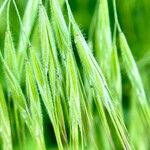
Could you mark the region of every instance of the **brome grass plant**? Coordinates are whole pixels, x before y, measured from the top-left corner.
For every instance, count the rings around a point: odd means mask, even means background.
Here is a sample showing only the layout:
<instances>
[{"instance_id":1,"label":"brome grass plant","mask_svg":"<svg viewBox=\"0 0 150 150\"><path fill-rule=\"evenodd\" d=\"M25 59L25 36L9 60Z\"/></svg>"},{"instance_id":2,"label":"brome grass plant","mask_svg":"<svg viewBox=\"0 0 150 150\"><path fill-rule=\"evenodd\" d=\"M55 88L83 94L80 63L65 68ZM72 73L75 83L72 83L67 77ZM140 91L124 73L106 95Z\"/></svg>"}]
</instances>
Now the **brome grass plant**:
<instances>
[{"instance_id":1,"label":"brome grass plant","mask_svg":"<svg viewBox=\"0 0 150 150\"><path fill-rule=\"evenodd\" d=\"M88 16L88 12L78 15L75 10L84 4L84 2L75 0L70 1L66 0L30 0L26 1L8 0L1 0L0 3L0 149L5 150L45 150L49 149L68 150L97 150L102 149L106 150L123 149L129 150L136 149L148 150L150 147L149 141L150 131L150 109L149 102L150 98L149 89L149 55L147 40L142 40L146 33L141 27L134 23L139 21L142 18L134 18L134 13L136 4L134 1L128 3L124 0L125 6L118 1L112 0L99 0L87 1L87 5L91 6L95 5ZM150 3L145 0L138 5L142 5L144 9L143 16L148 17ZM124 11L127 13L127 25L123 23ZM86 31L81 31L80 21ZM133 33L127 32L131 26ZM145 52L140 52L138 48L142 48ZM125 34L130 33L131 37ZM86 21L90 23L85 25ZM141 38L141 42L137 39ZM138 57L138 61L134 58ZM129 41L133 38L133 41Z\"/></svg>"}]
</instances>

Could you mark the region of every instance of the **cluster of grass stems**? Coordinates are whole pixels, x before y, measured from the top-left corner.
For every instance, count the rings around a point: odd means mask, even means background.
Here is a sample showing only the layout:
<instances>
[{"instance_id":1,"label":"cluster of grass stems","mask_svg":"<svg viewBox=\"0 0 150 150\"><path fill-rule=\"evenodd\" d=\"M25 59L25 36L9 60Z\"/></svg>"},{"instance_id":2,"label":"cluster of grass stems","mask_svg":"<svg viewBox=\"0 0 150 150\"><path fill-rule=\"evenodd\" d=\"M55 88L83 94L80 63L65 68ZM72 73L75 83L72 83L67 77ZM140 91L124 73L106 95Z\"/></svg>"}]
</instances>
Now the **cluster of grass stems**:
<instances>
[{"instance_id":1,"label":"cluster of grass stems","mask_svg":"<svg viewBox=\"0 0 150 150\"><path fill-rule=\"evenodd\" d=\"M56 148L60 150L69 149L73 150L84 149L94 150L99 149L149 149L150 110L139 71L128 44L125 36L121 29L117 15L115 0L112 0L114 17L114 27L113 32L110 23L110 18L107 0L98 0L89 31L89 37L86 41L74 18L68 0L50 0L43 4L42 0L28 0L27 5L22 18L15 0L4 0L0 8L0 15L6 12L6 30L4 40L4 47L0 54L0 74L1 78L0 85L0 148L4 150L23 149L32 149L43 150ZM130 117L129 121L125 122L122 101L122 82L121 65L125 69L129 80L132 86L131 99ZM10 21L11 14L10 9L11 5L13 7L20 24L18 44L14 44L14 40L11 32ZM64 18L62 7L66 10L67 14ZM49 123L52 127L51 131L46 130ZM31 37L31 33L34 38L39 42L35 42ZM47 6L50 7L50 12Z\"/></svg>"}]
</instances>

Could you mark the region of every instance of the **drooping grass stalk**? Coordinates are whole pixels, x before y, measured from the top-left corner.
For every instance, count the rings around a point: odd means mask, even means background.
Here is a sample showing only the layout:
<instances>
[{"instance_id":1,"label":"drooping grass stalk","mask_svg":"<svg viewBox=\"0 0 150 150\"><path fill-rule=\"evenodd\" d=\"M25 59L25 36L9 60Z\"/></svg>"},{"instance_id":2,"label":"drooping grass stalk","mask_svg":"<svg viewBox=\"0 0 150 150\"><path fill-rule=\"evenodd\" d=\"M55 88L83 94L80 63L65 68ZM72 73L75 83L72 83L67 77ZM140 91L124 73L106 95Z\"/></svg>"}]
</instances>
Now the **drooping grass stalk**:
<instances>
[{"instance_id":1,"label":"drooping grass stalk","mask_svg":"<svg viewBox=\"0 0 150 150\"><path fill-rule=\"evenodd\" d=\"M16 66L19 68L19 76L20 74L19 79L22 83L23 82L24 76L23 70L24 62L27 57L27 53L26 48L27 50L27 45L29 46L31 45L29 40L29 36L31 31L30 31L31 29L28 28L32 27L32 23L30 23L30 21L32 22L29 18L27 22L26 18L28 18L27 15L28 14L24 15L25 20L24 23L22 22L18 8L16 3L15 0L12 0L13 3L16 11L17 15L20 25L21 30L20 33L20 38L19 42L20 42L18 46L18 51L16 52L17 58L17 62L19 62L18 64L20 65ZM28 7L26 8L31 9L31 5L32 6L30 2L31 2L30 0ZM29 9L28 11L26 13L28 13ZM29 29L29 31L27 30ZM34 15L33 16L34 18Z\"/></svg>"},{"instance_id":2,"label":"drooping grass stalk","mask_svg":"<svg viewBox=\"0 0 150 150\"><path fill-rule=\"evenodd\" d=\"M43 133L43 125L42 114L40 101L38 92L34 76L32 75L34 75L32 70L31 65L28 61L26 64L26 84L27 90L29 101L30 108L32 120L32 135L35 139L38 145L37 144L38 150L45 150L45 145Z\"/></svg>"},{"instance_id":3,"label":"drooping grass stalk","mask_svg":"<svg viewBox=\"0 0 150 150\"><path fill-rule=\"evenodd\" d=\"M39 8L39 17L40 23L39 21L41 38L40 40L41 42L41 49L43 65L45 73L48 74L49 83L52 97L54 103L54 107L55 115L57 116L60 129L63 139L66 142L67 139L66 134L64 120L64 115L62 109L62 105L61 100L63 96L62 90L63 92L62 85L62 73L58 59L57 54L56 45L53 33L51 24L49 21L45 8L41 4Z\"/></svg>"},{"instance_id":4,"label":"drooping grass stalk","mask_svg":"<svg viewBox=\"0 0 150 150\"><path fill-rule=\"evenodd\" d=\"M29 121L28 118L29 120L28 116L29 114L25 98L20 87L18 82L10 70L6 62L3 58L2 54L1 53L0 56L2 62L4 66L4 70L5 70L8 82L14 98L15 100L16 105L17 105L19 110L20 110L21 115L27 119L26 121Z\"/></svg>"},{"instance_id":5,"label":"drooping grass stalk","mask_svg":"<svg viewBox=\"0 0 150 150\"><path fill-rule=\"evenodd\" d=\"M79 133L81 136L81 146L83 149L83 139L81 114L80 100L81 102L79 91L79 80L77 74L77 67L72 49L71 40L71 39L68 28L67 28L63 15L61 11L60 4L59 6L58 1L51 0L50 2L51 6L51 9L53 17L52 19L53 19L55 27L55 32L57 36L57 43L60 41L64 41L58 45L60 50L62 54L61 57L64 62L63 61L65 68L66 66L66 75L65 73L67 88L66 90L67 94L67 98L69 105L69 115L71 143L71 149L79 149L79 144L80 146L79 139Z\"/></svg>"},{"instance_id":6,"label":"drooping grass stalk","mask_svg":"<svg viewBox=\"0 0 150 150\"><path fill-rule=\"evenodd\" d=\"M36 117L38 116L32 111L36 111L33 109L32 103L31 106L32 116L30 115L30 111L28 107L26 99L19 84L17 80L10 70L8 66L2 56L1 54L1 59L3 63L5 72L6 72L6 77L8 82L8 86L10 87L11 94L14 101L14 103L17 107L16 108L20 115L23 122L24 123L26 124L31 134L36 141L38 145L38 149L40 150L44 149L44 142L42 138L44 138L41 136L43 136L41 132L40 127L42 127L39 123L40 121L37 119L41 119ZM38 108L40 106L34 104L34 107ZM35 118L39 121L37 124L35 122ZM41 115L41 112L37 112L40 113ZM28 76L30 77L29 74ZM35 123L36 125L35 127Z\"/></svg>"},{"instance_id":7,"label":"drooping grass stalk","mask_svg":"<svg viewBox=\"0 0 150 150\"><path fill-rule=\"evenodd\" d=\"M10 30L7 30L5 34L5 46L4 50L5 48L4 52L5 62L6 60L7 64L17 78L17 64L15 50L12 39ZM13 62L12 60L13 58Z\"/></svg>"},{"instance_id":8,"label":"drooping grass stalk","mask_svg":"<svg viewBox=\"0 0 150 150\"><path fill-rule=\"evenodd\" d=\"M119 34L119 38L121 50L125 68L127 72L129 78L132 85L133 89L135 92L137 96L138 103L139 103L141 108L141 112L144 116L146 121L147 121L148 125L150 125L149 119L150 115L150 111L147 99L143 85L141 77L139 72L135 61L132 55L131 51L129 47L126 39L124 34L122 32L120 33Z\"/></svg>"},{"instance_id":9,"label":"drooping grass stalk","mask_svg":"<svg viewBox=\"0 0 150 150\"><path fill-rule=\"evenodd\" d=\"M136 98L134 96L133 100L136 102L132 102L132 113L138 112L142 119L142 126L149 126L150 124L149 120L150 114L150 110L147 98L145 92L141 77L136 63L134 59L128 44L127 41L127 40L124 34L121 30L118 19L117 15L116 6L115 0L113 0L114 9L115 15L115 19L119 33L119 37L120 47L122 55L123 63L126 70L127 74L129 78L134 92L135 92ZM132 127L132 123L131 121L131 125ZM132 133L132 130L131 131Z\"/></svg>"},{"instance_id":10,"label":"drooping grass stalk","mask_svg":"<svg viewBox=\"0 0 150 150\"><path fill-rule=\"evenodd\" d=\"M10 24L9 19L10 21L9 13L11 12L9 12L11 0L8 1L7 12L7 26L5 35L5 39L4 52L4 57L6 62L8 66L12 71L13 73L16 77L16 78L18 77L17 70L17 62L15 49L12 37L11 38Z\"/></svg>"},{"instance_id":11,"label":"drooping grass stalk","mask_svg":"<svg viewBox=\"0 0 150 150\"><path fill-rule=\"evenodd\" d=\"M108 1L106 0L99 0L95 9L96 9L93 17L92 24L90 31L89 39L92 43L93 41L93 51L96 59L101 67L103 72L109 88L114 97L117 97L115 98L118 99L113 102L118 104L118 109L121 113L122 106L121 105L122 94L121 87L121 80L120 67L118 57L116 43L116 41L113 36L113 40L112 38L111 31L109 10L108 5ZM116 31L114 29L114 35Z\"/></svg>"},{"instance_id":12,"label":"drooping grass stalk","mask_svg":"<svg viewBox=\"0 0 150 150\"><path fill-rule=\"evenodd\" d=\"M74 63L74 59L72 55L71 54L67 56L67 70L66 70L68 74L66 78L67 78L68 82L68 84L72 85L71 87L69 86L68 85L69 89L67 89L68 95L67 93L69 100L69 110L70 120L71 130L72 144L72 148L75 149L80 149L78 148L79 144L79 138L78 140L79 135L78 127L79 126L81 134L81 136L82 136L82 123L81 116L80 99L78 83L78 79L76 75L77 73L73 61ZM70 59L72 57L71 61Z\"/></svg>"},{"instance_id":13,"label":"drooping grass stalk","mask_svg":"<svg viewBox=\"0 0 150 150\"><path fill-rule=\"evenodd\" d=\"M10 20L9 22L10 18L9 16L10 10L9 11L10 7L11 0L9 0L7 6L7 26L5 34L4 51L4 58L8 66L12 72L14 76L18 79L17 64L16 54L14 45L13 40L11 35L10 26ZM14 109L15 113L14 111L15 116L14 119L16 123L16 129L18 133L18 136L17 134L19 141L18 139L18 143L22 143L20 142L22 138L21 139L21 134L19 134L19 133L21 126L19 126L18 120L19 116L18 114L18 110L16 106L17 105L14 105ZM9 97L9 103L11 103L11 91L9 87L9 83L7 81L6 85L7 83L7 94ZM8 108L11 110L12 110L12 108ZM23 129L22 130L23 132Z\"/></svg>"},{"instance_id":14,"label":"drooping grass stalk","mask_svg":"<svg viewBox=\"0 0 150 150\"><path fill-rule=\"evenodd\" d=\"M82 65L84 66L85 70L89 76L92 74L92 79L90 79L95 87L104 105L108 111L108 112L113 123L119 138L120 138L120 142L121 142L123 147L128 149L132 148L130 146L128 137L126 133L125 125L123 125L123 122L120 122L119 115L115 110L115 107L111 100L113 100L112 95L111 95L104 77L100 68L94 58L83 36L74 19L70 10L69 5L67 5L68 11L70 17L70 21L72 25L73 34L76 46L77 46L77 50L79 54L80 59L83 60L80 62L84 63ZM101 105L99 101L97 106L98 108L99 110ZM94 73L94 77L93 75Z\"/></svg>"},{"instance_id":15,"label":"drooping grass stalk","mask_svg":"<svg viewBox=\"0 0 150 150\"><path fill-rule=\"evenodd\" d=\"M95 31L93 36L94 42L94 52L97 60L101 67L108 82L109 82L110 74L110 65L107 64L110 64L112 49L112 42L111 33L109 17L108 4L107 0L99 0L97 4L98 5L96 10L95 21L96 22L94 29Z\"/></svg>"},{"instance_id":16,"label":"drooping grass stalk","mask_svg":"<svg viewBox=\"0 0 150 150\"><path fill-rule=\"evenodd\" d=\"M20 77L19 77L21 82L22 80L21 78L25 77L24 76L23 70L24 62L27 56L27 49L29 45L30 47L30 42L29 40L35 19L35 18L37 14L39 1L37 0L32 0L28 1L26 8L24 13L23 20L21 20L20 14L17 6L15 0L12 0L14 4L14 6L16 10L20 25L21 30L20 31L19 42L18 44L17 59L19 63L19 67L18 65ZM33 15L30 15L31 14Z\"/></svg>"},{"instance_id":17,"label":"drooping grass stalk","mask_svg":"<svg viewBox=\"0 0 150 150\"><path fill-rule=\"evenodd\" d=\"M4 70L6 74L7 79L12 95L12 96L14 100L14 102L17 107L17 110L18 108L20 114L24 121L25 122L29 125L31 124L31 120L28 107L27 106L26 100L23 93L21 88L18 82L15 77L10 70L8 66L3 58L2 54L0 54L0 57L4 67Z\"/></svg>"},{"instance_id":18,"label":"drooping grass stalk","mask_svg":"<svg viewBox=\"0 0 150 150\"><path fill-rule=\"evenodd\" d=\"M97 149L95 138L94 133L93 135L94 129L94 119L92 113L92 108L91 105L93 104L86 100L88 99L91 100L87 93L86 92L83 81L82 80L80 72L79 75L79 79L81 87L80 85L79 87L80 91L81 107L82 122L83 128L83 132L82 130L84 138L83 139L84 143L84 147L88 146L87 145L92 148L96 148ZM91 89L89 86L90 90L87 92L91 94L92 92L91 93Z\"/></svg>"},{"instance_id":19,"label":"drooping grass stalk","mask_svg":"<svg viewBox=\"0 0 150 150\"><path fill-rule=\"evenodd\" d=\"M116 5L115 0L113 2L114 5L115 19L119 33L119 39L120 45L122 56L123 62L127 73L133 88L137 96L137 98L140 104L141 110L141 112L144 116L147 121L147 122L149 126L149 119L148 119L150 115L149 105L147 104L147 100L145 92L142 81L138 68L132 54L128 44L127 41L127 40L124 34L121 30L118 19L116 9Z\"/></svg>"},{"instance_id":20,"label":"drooping grass stalk","mask_svg":"<svg viewBox=\"0 0 150 150\"><path fill-rule=\"evenodd\" d=\"M47 78L47 76L44 71L41 64L38 59L34 51L33 50L32 48L30 51L30 55L31 59L34 72L36 79L36 81L38 85L42 99L47 111L50 118L51 122L52 123L55 134L59 149L61 150L63 149L62 140L61 142L60 132L57 120L55 113L54 107L54 103L52 99L52 95L50 89Z\"/></svg>"}]
</instances>

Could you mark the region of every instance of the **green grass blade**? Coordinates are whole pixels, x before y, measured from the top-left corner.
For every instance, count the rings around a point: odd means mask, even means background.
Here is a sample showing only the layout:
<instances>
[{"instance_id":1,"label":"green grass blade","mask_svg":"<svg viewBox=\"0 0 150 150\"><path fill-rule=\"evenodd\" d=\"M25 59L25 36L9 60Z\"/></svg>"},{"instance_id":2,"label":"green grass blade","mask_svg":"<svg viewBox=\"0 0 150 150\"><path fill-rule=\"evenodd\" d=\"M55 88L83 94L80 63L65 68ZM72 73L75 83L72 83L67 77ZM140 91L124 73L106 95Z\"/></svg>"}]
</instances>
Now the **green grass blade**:
<instances>
[{"instance_id":1,"label":"green grass blade","mask_svg":"<svg viewBox=\"0 0 150 150\"><path fill-rule=\"evenodd\" d=\"M122 54L122 58L124 63L125 68L131 83L134 91L135 91L138 101L142 110L142 112L149 125L150 125L149 119L150 115L149 105L148 105L146 96L142 81L140 74L135 61L132 54L127 42L125 35L121 32L120 34L119 32L119 38L120 46Z\"/></svg>"},{"instance_id":2,"label":"green grass blade","mask_svg":"<svg viewBox=\"0 0 150 150\"><path fill-rule=\"evenodd\" d=\"M48 16L44 7L42 6L44 5L40 5L39 10L39 17L40 23L39 21L40 28L41 40L40 38L41 43L41 47L43 64L44 69L47 74L48 72L49 83L51 91L53 102L54 100L54 104L55 116L56 114L58 119L61 135L65 141L65 143L67 143L67 139L66 134L64 120L64 115L62 109L61 99L62 93L62 75L60 65L57 54L56 45L53 33L51 24L48 18Z\"/></svg>"},{"instance_id":3,"label":"green grass blade","mask_svg":"<svg viewBox=\"0 0 150 150\"><path fill-rule=\"evenodd\" d=\"M70 119L69 117L70 122L71 146L72 149L79 149L79 140L78 138L80 132L81 136L81 140L83 138L82 135L82 131L81 114L80 101L79 86L80 86L78 77L77 76L76 60L74 59L74 55L72 51L72 48L70 34L64 19L63 15L61 11L60 5L58 5L58 1L54 1L52 0L50 1L53 17L54 21L55 20L54 24L56 25L55 30L56 34L60 33L59 34L59 38L57 38L57 42L60 41L64 41L60 44L62 45L58 45L60 50L62 53L62 55L61 56L65 63L66 71L66 73L67 95L69 103L69 113ZM57 9L59 11L53 11ZM80 130L78 130L78 128L79 126ZM83 147L83 144L81 144L82 146L80 147Z\"/></svg>"},{"instance_id":4,"label":"green grass blade","mask_svg":"<svg viewBox=\"0 0 150 150\"><path fill-rule=\"evenodd\" d=\"M126 131L125 126L122 121L121 123L119 117L118 112L115 112L115 106L112 102L114 101L110 92L107 85L106 81L102 72L100 68L92 54L82 34L73 17L71 11L69 7L69 5L67 5L68 7L68 11L70 19L70 21L72 25L73 34L76 46L82 63L85 70L89 76L93 75L92 76L90 79L98 92L102 100L104 105L108 111L113 123L121 143L122 143L123 148L127 149L131 149L129 142L129 140ZM99 102L97 106L98 108L99 109L100 109L101 103Z\"/></svg>"},{"instance_id":5,"label":"green grass blade","mask_svg":"<svg viewBox=\"0 0 150 150\"><path fill-rule=\"evenodd\" d=\"M13 73L17 78L17 61L16 56L15 49L11 35L10 31L8 31L10 30L6 31L5 36L5 40L4 53L4 57L7 64L10 69L10 71L11 69Z\"/></svg>"},{"instance_id":6,"label":"green grass blade","mask_svg":"<svg viewBox=\"0 0 150 150\"><path fill-rule=\"evenodd\" d=\"M29 128L30 131L31 127L30 129L31 120L28 107L27 104L26 99L19 84L17 80L10 70L8 66L2 56L2 54L0 54L0 58L3 64L5 73L6 73L6 78L8 82L8 84L10 88L11 93L15 104L16 105L23 120L27 125Z\"/></svg>"},{"instance_id":7,"label":"green grass blade","mask_svg":"<svg viewBox=\"0 0 150 150\"><path fill-rule=\"evenodd\" d=\"M96 58L98 62L101 66L103 72L105 76L108 81L109 84L109 81L111 85L110 74L110 70L111 70L109 65L111 61L112 45L111 31L110 27L109 14L108 8L108 4L107 0L99 0L97 8L97 15L95 19L96 19L97 23L94 29L95 29L94 44L94 49L96 57Z\"/></svg>"},{"instance_id":8,"label":"green grass blade","mask_svg":"<svg viewBox=\"0 0 150 150\"><path fill-rule=\"evenodd\" d=\"M113 94L113 95L117 97L118 101L115 102L119 104L118 105L120 108L121 109L122 92L121 73L120 65L118 56L117 51L117 46L114 44L112 51L111 58L111 71L110 75L111 73L110 78L111 82L110 86L109 86Z\"/></svg>"},{"instance_id":9,"label":"green grass blade","mask_svg":"<svg viewBox=\"0 0 150 150\"><path fill-rule=\"evenodd\" d=\"M0 123L0 131L1 129L0 137L2 138L3 148L3 149L7 150L11 150L13 149L12 142L11 129L9 117L8 110L5 97L4 96L3 90L1 84L0 87L0 118L1 116Z\"/></svg>"},{"instance_id":10,"label":"green grass blade","mask_svg":"<svg viewBox=\"0 0 150 150\"><path fill-rule=\"evenodd\" d=\"M57 119L55 115L54 106L54 102L52 101L52 97L48 82L46 76L46 74L45 74L41 64L38 59L34 51L32 50L34 49L30 49L30 52L31 60L34 72L36 79L36 81L38 85L42 99L47 111L49 116L54 129L55 134L58 146L60 150L64 149L63 148L63 147L60 135L59 127L57 121Z\"/></svg>"},{"instance_id":11,"label":"green grass blade","mask_svg":"<svg viewBox=\"0 0 150 150\"><path fill-rule=\"evenodd\" d=\"M39 150L45 150L45 144L43 134L43 125L42 114L40 101L38 92L34 76L33 77L33 72L31 66L31 65L28 61L26 64L26 84L28 96L30 101L29 100L30 106L31 116L33 124L33 135L32 135L35 139L37 143L37 146Z\"/></svg>"}]
</instances>

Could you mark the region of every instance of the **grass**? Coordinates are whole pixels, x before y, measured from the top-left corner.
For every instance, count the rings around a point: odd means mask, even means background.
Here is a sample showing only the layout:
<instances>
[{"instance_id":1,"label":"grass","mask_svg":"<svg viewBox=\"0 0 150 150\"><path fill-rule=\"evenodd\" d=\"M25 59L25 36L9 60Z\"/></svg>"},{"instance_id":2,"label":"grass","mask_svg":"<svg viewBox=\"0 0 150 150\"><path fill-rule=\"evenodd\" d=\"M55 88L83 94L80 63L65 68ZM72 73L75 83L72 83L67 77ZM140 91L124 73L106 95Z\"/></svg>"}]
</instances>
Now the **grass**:
<instances>
[{"instance_id":1,"label":"grass","mask_svg":"<svg viewBox=\"0 0 150 150\"><path fill-rule=\"evenodd\" d=\"M0 6L0 17L6 15L5 23L3 25L5 32L4 36L0 33L2 37L0 44L1 49L0 54L0 64L1 66L0 77L0 149L6 150L29 149L45 150L48 149L57 149L61 150L68 149L74 150L87 149L142 149L144 150L149 149L149 138L150 118L148 72L145 67L149 65L149 57L145 56L136 63L127 39L123 31L119 18L121 15L117 12L118 8L115 1L97 0L91 24L88 28L88 39L86 39L77 22L72 11L68 0L51 0L47 1L37 0L30 0L25 3L26 7L22 11L16 0L4 0ZM14 31L13 26L16 22L17 26ZM16 20L10 19L15 14ZM125 76L122 70L126 71ZM125 103L126 99L129 105ZM126 81L122 81L125 77ZM110 11L114 12L111 15Z\"/></svg>"}]
</instances>

